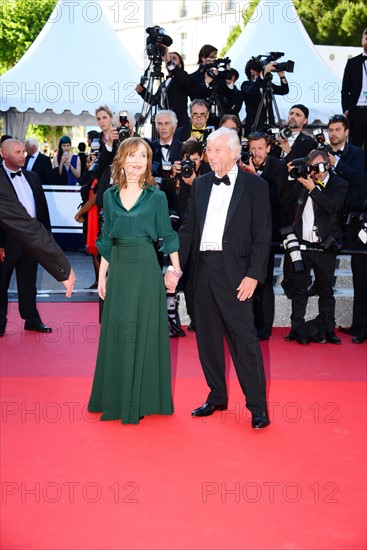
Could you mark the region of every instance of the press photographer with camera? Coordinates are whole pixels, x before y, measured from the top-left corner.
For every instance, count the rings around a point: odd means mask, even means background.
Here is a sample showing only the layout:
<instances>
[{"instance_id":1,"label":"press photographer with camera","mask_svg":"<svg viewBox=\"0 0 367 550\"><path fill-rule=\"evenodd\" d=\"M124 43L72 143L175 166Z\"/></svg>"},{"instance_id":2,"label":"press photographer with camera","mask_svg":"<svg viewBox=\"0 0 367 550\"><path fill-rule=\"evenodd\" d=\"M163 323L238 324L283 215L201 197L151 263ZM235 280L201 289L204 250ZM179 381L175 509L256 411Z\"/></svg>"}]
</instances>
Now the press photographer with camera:
<instances>
[{"instance_id":1,"label":"press photographer with camera","mask_svg":"<svg viewBox=\"0 0 367 550\"><path fill-rule=\"evenodd\" d=\"M289 167L292 180L287 180L282 198L282 202L291 225L288 231L283 231L285 238L284 243L286 247L283 287L292 305L291 324L292 330L286 337L287 342L295 340L300 344L307 344L311 342L341 344L340 339L334 334L335 322L335 300L333 292L333 282L337 253L342 249L341 236L341 212L350 186L346 180L329 171L330 167L327 152L320 150L312 150L306 158L294 159ZM315 282L319 297L319 316L314 320L306 324L304 319L308 300L308 287L311 268L315 274ZM288 246L287 233L292 235L291 251ZM299 266L300 261L304 269Z\"/></svg>"},{"instance_id":2,"label":"press photographer with camera","mask_svg":"<svg viewBox=\"0 0 367 550\"><path fill-rule=\"evenodd\" d=\"M142 99L152 105L156 104L162 109L166 110L170 109L176 113L178 121L178 125L181 126L189 122L187 106L190 84L189 75L184 69L184 62L182 56L176 52L169 52L169 48L163 44L159 44L162 51L161 59L165 62L166 68L168 73L166 79L162 81L156 93L151 96L143 83L145 77L141 78L141 83L136 86L136 90Z\"/></svg>"},{"instance_id":3,"label":"press photographer with camera","mask_svg":"<svg viewBox=\"0 0 367 550\"><path fill-rule=\"evenodd\" d=\"M350 121L345 115L334 115L329 119L328 128L330 146L328 153L329 160L331 167L335 173L345 178L350 182L356 175L363 173L365 160L363 148L348 143L348 139L350 130Z\"/></svg>"},{"instance_id":4,"label":"press photographer with camera","mask_svg":"<svg viewBox=\"0 0 367 550\"><path fill-rule=\"evenodd\" d=\"M287 137L278 136L276 143L278 150L279 156L287 163L296 158L306 157L317 146L314 139L302 131L307 124L309 115L309 109L302 104L297 104L292 106L288 113L287 126L291 131L291 135Z\"/></svg>"},{"instance_id":5,"label":"press photographer with camera","mask_svg":"<svg viewBox=\"0 0 367 550\"><path fill-rule=\"evenodd\" d=\"M111 125L105 135L104 143L99 152L97 162L91 169L94 170L99 181L97 195L97 205L101 210L103 207L103 195L106 189L110 188L110 167L114 159L120 144L126 139L134 136L135 120L134 116L126 110L123 110L116 113L112 117Z\"/></svg>"},{"instance_id":6,"label":"press photographer with camera","mask_svg":"<svg viewBox=\"0 0 367 550\"><path fill-rule=\"evenodd\" d=\"M270 156L270 151L272 142L270 136L259 132L248 135L248 143L249 153L247 156L246 163L241 162L240 165L244 171L254 174L267 181L269 190L272 220L272 245L267 266L267 272L265 280L263 284L257 286L254 297L254 316L257 335L260 340L268 340L271 334L275 311L275 300L273 286L273 278L275 255L279 250L279 246L283 239L280 233L279 228L283 226L286 220L285 213L281 204L281 199L283 191L288 179L288 172L286 164L281 160L274 157Z\"/></svg>"},{"instance_id":7,"label":"press photographer with camera","mask_svg":"<svg viewBox=\"0 0 367 550\"><path fill-rule=\"evenodd\" d=\"M171 177L172 173L172 166L175 161L181 159L181 154L182 142L174 136L177 125L177 115L171 110L161 110L156 114L155 124L159 139L152 142L151 146L153 153L152 172L158 183L161 184L162 178Z\"/></svg>"},{"instance_id":8,"label":"press photographer with camera","mask_svg":"<svg viewBox=\"0 0 367 550\"><path fill-rule=\"evenodd\" d=\"M215 61L217 58L218 51L217 48L209 44L205 44L200 50L198 56L198 64L199 66L197 70L189 75L190 87L189 92L190 100L193 101L198 98L200 93L200 89L205 82L205 73L203 69L204 66Z\"/></svg>"},{"instance_id":9,"label":"press photographer with camera","mask_svg":"<svg viewBox=\"0 0 367 550\"><path fill-rule=\"evenodd\" d=\"M245 135L247 136L254 131L264 131L275 125L275 120L271 96L265 93L268 87L274 95L285 95L289 93L289 88L284 69L278 70L275 58L282 56L276 52L272 52L264 61L263 56L253 57L246 63L245 72L248 80L243 82L241 86L241 90L246 108ZM280 79L280 84L276 85L272 83L272 72L277 72ZM259 114L257 124L255 122L258 113ZM291 66L287 68L293 70Z\"/></svg>"},{"instance_id":10,"label":"press photographer with camera","mask_svg":"<svg viewBox=\"0 0 367 550\"><path fill-rule=\"evenodd\" d=\"M204 154L203 145L194 139L190 139L183 144L181 151L181 160L174 162L171 181L166 179L162 181L161 189L165 191L168 199L168 203L173 211L177 212L177 220L174 229L178 230L184 219L187 208L192 185L196 177L206 174L211 171L209 164L204 161ZM188 329L191 332L195 331L194 305L193 290L193 281L190 275L190 261L187 261L185 272L179 283L179 287L184 290L185 299L187 312L191 320Z\"/></svg>"}]
</instances>

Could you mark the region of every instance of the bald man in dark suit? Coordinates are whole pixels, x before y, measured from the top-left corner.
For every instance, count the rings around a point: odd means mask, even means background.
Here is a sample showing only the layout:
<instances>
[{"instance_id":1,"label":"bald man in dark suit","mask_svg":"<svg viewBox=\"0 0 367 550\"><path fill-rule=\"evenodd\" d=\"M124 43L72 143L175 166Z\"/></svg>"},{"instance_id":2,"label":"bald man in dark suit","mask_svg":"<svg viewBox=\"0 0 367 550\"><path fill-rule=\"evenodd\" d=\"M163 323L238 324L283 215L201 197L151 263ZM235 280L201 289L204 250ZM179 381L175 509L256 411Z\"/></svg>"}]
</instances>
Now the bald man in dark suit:
<instances>
[{"instance_id":1,"label":"bald man in dark suit","mask_svg":"<svg viewBox=\"0 0 367 550\"><path fill-rule=\"evenodd\" d=\"M67 294L71 294L74 275L65 257L52 244L52 236L46 232L50 225L47 203L38 176L30 172L21 170L24 160L24 147L19 141L11 139L4 142L2 146L3 164L0 169L1 226L0 231L0 336L4 336L6 322L8 298L7 294L12 272L16 268L20 314L25 321L25 329L40 332L51 332L50 328L43 324L36 307L36 290L37 260L30 255L28 251L41 258L46 265L53 264L53 274L58 280L63 281L70 279L66 285ZM45 260L45 256L49 251L52 258ZM27 242L25 247L20 243ZM28 236L24 240L24 232Z\"/></svg>"}]
</instances>

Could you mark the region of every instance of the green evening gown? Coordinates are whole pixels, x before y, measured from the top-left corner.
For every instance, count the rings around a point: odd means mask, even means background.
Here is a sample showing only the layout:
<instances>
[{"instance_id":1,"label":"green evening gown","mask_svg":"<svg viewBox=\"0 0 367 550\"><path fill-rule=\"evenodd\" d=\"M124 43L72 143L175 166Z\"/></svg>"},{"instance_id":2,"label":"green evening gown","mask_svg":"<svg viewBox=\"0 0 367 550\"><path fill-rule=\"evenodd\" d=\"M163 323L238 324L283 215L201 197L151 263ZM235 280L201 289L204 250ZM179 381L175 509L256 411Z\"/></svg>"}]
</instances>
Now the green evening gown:
<instances>
[{"instance_id":1,"label":"green evening gown","mask_svg":"<svg viewBox=\"0 0 367 550\"><path fill-rule=\"evenodd\" d=\"M155 187L147 187L130 210L126 210L121 203L118 188L114 186L104 193L104 208L105 220L103 234L96 242L100 253L109 263L109 269L95 374L88 410L92 412L102 412L101 420L120 420L124 423L138 424L140 417L153 414L171 415L173 411L171 388L171 371L165 286L153 243L163 238L162 252L171 253L179 249L179 238L172 228L165 194Z\"/></svg>"}]
</instances>

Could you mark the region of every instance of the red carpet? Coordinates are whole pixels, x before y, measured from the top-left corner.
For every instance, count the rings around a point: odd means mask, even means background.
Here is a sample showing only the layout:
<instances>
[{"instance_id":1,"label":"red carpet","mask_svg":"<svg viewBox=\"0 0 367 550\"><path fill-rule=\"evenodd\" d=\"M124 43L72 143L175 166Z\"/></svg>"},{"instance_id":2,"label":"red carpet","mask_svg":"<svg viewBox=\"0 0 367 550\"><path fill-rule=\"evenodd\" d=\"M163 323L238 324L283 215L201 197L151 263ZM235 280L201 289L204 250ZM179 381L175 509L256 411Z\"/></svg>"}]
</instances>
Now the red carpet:
<instances>
[{"instance_id":1,"label":"red carpet","mask_svg":"<svg viewBox=\"0 0 367 550\"><path fill-rule=\"evenodd\" d=\"M175 414L171 417L147 417L137 426L123 426L118 422L99 422L98 416L86 412L97 345L97 304L42 304L42 319L55 328L51 336L24 332L15 305L11 304L9 333L1 343L2 401L1 434L2 452L1 549L38 550L193 549L334 549L357 550L366 547L365 519L366 515L366 430L365 391L366 345L356 346L343 336L343 346L319 345L301 346L282 340L286 329L276 329L271 340L262 346L269 380L269 409L272 425L264 431L253 432L233 370L229 364L230 410L205 419L190 418L190 410L205 400L207 389L201 373L193 335L172 341Z\"/></svg>"}]
</instances>

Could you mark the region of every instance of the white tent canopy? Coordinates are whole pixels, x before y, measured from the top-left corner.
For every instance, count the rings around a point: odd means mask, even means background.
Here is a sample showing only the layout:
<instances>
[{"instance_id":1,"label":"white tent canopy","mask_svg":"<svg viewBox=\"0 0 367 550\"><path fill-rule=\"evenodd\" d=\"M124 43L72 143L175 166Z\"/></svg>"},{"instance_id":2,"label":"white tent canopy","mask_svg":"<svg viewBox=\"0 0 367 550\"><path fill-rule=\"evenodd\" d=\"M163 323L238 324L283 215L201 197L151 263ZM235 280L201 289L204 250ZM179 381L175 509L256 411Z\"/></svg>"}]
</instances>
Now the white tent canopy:
<instances>
[{"instance_id":1,"label":"white tent canopy","mask_svg":"<svg viewBox=\"0 0 367 550\"><path fill-rule=\"evenodd\" d=\"M250 20L234 44L226 54L232 61L231 65L239 71L241 82L243 77L246 64L251 57L273 51L284 52L284 57L280 58L279 62L285 61L289 59L295 62L294 73L286 73L290 89L289 94L285 96L276 95L275 99L280 112L281 118L286 119L290 107L294 104L301 103L308 107L310 111L309 122L316 120L327 121L330 116L341 111L341 81L321 58L306 31L297 13L292 0L260 0ZM274 73L273 84L279 84L279 77Z\"/></svg>"},{"instance_id":2,"label":"white tent canopy","mask_svg":"<svg viewBox=\"0 0 367 550\"><path fill-rule=\"evenodd\" d=\"M138 111L141 101L135 90L135 85L139 80L141 71L127 52L105 15L99 1L83 2L76 0L59 0L47 23L35 41L17 64L1 77L1 99L0 110L4 120L5 132L19 139L24 139L28 123L56 125L66 125L95 124L95 107L105 103L114 111L125 109L134 112Z\"/></svg>"}]
</instances>

